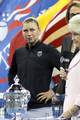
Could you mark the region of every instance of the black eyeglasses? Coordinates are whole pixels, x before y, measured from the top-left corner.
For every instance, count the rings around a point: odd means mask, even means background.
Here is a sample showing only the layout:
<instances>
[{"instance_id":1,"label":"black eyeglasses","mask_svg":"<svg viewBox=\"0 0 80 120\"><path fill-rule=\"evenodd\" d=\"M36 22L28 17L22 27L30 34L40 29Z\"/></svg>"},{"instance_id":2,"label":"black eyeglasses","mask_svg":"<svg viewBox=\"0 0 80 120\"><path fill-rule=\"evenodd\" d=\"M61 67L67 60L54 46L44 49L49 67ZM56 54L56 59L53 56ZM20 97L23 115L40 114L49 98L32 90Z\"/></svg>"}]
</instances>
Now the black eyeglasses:
<instances>
[{"instance_id":1,"label":"black eyeglasses","mask_svg":"<svg viewBox=\"0 0 80 120\"><path fill-rule=\"evenodd\" d=\"M80 13L70 13L70 18L71 18L76 15L79 14L80 14Z\"/></svg>"}]
</instances>

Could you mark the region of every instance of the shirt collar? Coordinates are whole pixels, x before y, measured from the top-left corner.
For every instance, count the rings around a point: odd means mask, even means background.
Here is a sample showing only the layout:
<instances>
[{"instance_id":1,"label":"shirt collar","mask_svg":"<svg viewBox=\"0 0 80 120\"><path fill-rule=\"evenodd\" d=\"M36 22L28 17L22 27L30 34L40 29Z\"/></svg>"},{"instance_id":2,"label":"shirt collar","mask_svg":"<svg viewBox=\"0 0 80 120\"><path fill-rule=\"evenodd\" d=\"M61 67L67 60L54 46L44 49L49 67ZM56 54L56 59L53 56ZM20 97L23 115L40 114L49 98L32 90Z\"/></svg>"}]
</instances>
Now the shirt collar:
<instances>
[{"instance_id":1,"label":"shirt collar","mask_svg":"<svg viewBox=\"0 0 80 120\"><path fill-rule=\"evenodd\" d=\"M26 48L28 49L32 49L35 48L41 44L41 42L39 41L37 42L36 43L36 44L30 47L28 46L30 45L26 44Z\"/></svg>"}]
</instances>

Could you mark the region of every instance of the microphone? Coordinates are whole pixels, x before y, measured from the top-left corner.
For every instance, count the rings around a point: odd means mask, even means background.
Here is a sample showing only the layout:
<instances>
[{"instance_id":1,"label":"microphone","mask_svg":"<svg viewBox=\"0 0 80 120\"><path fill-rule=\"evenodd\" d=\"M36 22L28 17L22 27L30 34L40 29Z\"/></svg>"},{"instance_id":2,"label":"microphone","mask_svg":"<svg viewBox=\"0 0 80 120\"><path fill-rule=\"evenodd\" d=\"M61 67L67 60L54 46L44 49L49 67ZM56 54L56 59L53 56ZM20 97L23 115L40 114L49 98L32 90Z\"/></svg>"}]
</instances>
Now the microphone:
<instances>
[{"instance_id":1,"label":"microphone","mask_svg":"<svg viewBox=\"0 0 80 120\"><path fill-rule=\"evenodd\" d=\"M67 73L67 71L68 67L70 62L72 58L72 53L68 52L69 51L64 51L61 56L60 61L60 66L64 68ZM56 93L63 94L65 93L65 85L66 81L65 80L61 78L61 79L57 87L56 92Z\"/></svg>"},{"instance_id":2,"label":"microphone","mask_svg":"<svg viewBox=\"0 0 80 120\"><path fill-rule=\"evenodd\" d=\"M68 69L69 64L72 58L72 53L67 51L64 51L62 54L61 58L60 59L60 66L64 68L65 70Z\"/></svg>"}]
</instances>

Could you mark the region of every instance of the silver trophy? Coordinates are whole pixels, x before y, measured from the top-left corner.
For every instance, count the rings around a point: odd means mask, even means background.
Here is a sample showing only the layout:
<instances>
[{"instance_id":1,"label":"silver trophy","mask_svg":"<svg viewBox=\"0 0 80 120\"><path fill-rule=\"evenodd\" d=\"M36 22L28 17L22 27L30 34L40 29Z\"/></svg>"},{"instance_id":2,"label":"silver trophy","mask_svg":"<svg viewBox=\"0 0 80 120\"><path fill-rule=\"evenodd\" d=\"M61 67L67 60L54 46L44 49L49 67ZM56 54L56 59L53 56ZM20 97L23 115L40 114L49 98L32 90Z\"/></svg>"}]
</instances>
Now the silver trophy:
<instances>
[{"instance_id":1,"label":"silver trophy","mask_svg":"<svg viewBox=\"0 0 80 120\"><path fill-rule=\"evenodd\" d=\"M17 118L17 114L20 118L19 114L20 116L21 114L21 116L25 114L26 112L27 114L27 105L31 97L30 92L23 87L19 82L19 79L17 75L16 76L14 79L14 84L12 84L4 94L4 100L6 101L5 108L7 114L10 115L15 115ZM22 118L21 120L23 120Z\"/></svg>"}]
</instances>

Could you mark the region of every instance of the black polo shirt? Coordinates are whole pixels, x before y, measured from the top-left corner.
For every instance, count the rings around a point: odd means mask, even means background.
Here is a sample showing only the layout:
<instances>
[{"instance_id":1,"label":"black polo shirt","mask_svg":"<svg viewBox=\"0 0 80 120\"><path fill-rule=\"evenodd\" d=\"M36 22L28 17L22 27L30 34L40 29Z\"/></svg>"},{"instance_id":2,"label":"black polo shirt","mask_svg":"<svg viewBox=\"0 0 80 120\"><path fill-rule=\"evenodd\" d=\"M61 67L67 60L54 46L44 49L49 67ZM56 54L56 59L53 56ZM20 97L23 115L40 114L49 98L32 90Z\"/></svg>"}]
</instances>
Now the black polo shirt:
<instances>
[{"instance_id":1,"label":"black polo shirt","mask_svg":"<svg viewBox=\"0 0 80 120\"><path fill-rule=\"evenodd\" d=\"M24 47L17 49L14 54L10 70L9 71L9 84L11 85L13 83L13 79L15 76L17 74L20 80L20 82L24 88L25 88L31 92L31 99L28 106L30 107L28 108L31 108L42 107L51 105L51 103L49 100L47 104L44 103L44 101L40 103L37 100L37 99L36 95L41 92L44 92L49 90L49 87L52 75L53 68L55 67L59 69L60 67L60 53L53 47L49 45L45 45L44 43L38 42L33 47L29 48L27 44L25 47Z\"/></svg>"}]
</instances>

